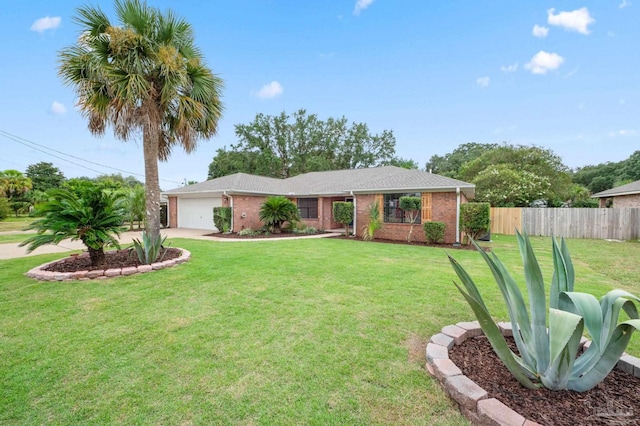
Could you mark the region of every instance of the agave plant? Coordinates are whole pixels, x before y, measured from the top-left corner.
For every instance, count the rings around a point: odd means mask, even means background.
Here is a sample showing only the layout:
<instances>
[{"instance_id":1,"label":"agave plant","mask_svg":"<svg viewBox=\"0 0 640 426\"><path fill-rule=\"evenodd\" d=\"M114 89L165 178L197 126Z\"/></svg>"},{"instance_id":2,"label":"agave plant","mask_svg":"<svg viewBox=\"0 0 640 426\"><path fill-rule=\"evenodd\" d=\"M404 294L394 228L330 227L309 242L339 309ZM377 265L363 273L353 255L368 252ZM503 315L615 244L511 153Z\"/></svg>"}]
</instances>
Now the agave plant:
<instances>
[{"instance_id":1,"label":"agave plant","mask_svg":"<svg viewBox=\"0 0 640 426\"><path fill-rule=\"evenodd\" d=\"M144 231L142 233L142 240L133 238L133 247L129 250L135 251L140 262L147 265L151 264L157 261L161 261L164 255L160 256L167 236L158 235L155 239Z\"/></svg>"},{"instance_id":2,"label":"agave plant","mask_svg":"<svg viewBox=\"0 0 640 426\"><path fill-rule=\"evenodd\" d=\"M640 328L640 322L635 302L640 302L639 298L623 290L612 290L598 301L593 295L573 291L575 275L573 265L564 238L559 245L554 238L552 246L554 270L550 291L548 324L544 283L541 270L527 235L517 232L517 239L524 267L524 272L529 302L529 313L520 289L504 265L495 254L489 255L472 241L489 267L505 301L519 355L511 351L497 325L493 320L473 280L457 261L449 256L450 261L464 288L454 283L470 305L496 354L518 381L524 386L531 389L543 386L552 390L588 391L602 381L615 366L628 344L634 330ZM593 342L586 351L578 356L580 342L585 326ZM630 320L618 323L619 315L624 309Z\"/></svg>"}]
</instances>

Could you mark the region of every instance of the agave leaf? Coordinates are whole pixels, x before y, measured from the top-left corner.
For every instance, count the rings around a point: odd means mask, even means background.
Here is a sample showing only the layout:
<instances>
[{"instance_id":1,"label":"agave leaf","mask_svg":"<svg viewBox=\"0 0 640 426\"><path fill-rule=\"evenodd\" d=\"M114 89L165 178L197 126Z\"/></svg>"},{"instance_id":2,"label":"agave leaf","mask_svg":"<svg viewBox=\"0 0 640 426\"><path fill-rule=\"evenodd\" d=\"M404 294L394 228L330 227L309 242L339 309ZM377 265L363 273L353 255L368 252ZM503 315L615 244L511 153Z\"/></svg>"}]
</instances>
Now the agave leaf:
<instances>
[{"instance_id":1,"label":"agave leaf","mask_svg":"<svg viewBox=\"0 0 640 426\"><path fill-rule=\"evenodd\" d=\"M592 338L593 343L600 348L600 339L602 331L602 311L597 299L591 294L575 292L565 292L560 294L559 303L561 309L578 315L584 318L586 328Z\"/></svg>"},{"instance_id":2,"label":"agave leaf","mask_svg":"<svg viewBox=\"0 0 640 426\"><path fill-rule=\"evenodd\" d=\"M619 315L620 310L624 304L624 302L615 303L621 298L634 300L640 302L640 299L627 291L617 289L619 290L610 290L606 295L601 298L600 303L602 311L603 324L602 333L602 338L609 336L611 331L616 325ZM631 319L635 319L632 315ZM635 318L638 318L636 313Z\"/></svg>"},{"instance_id":3,"label":"agave leaf","mask_svg":"<svg viewBox=\"0 0 640 426\"><path fill-rule=\"evenodd\" d=\"M481 305L484 310L488 310L475 284L464 268L457 262L454 258L447 254L449 260L454 270L462 282L465 287L466 291Z\"/></svg>"},{"instance_id":4,"label":"agave leaf","mask_svg":"<svg viewBox=\"0 0 640 426\"><path fill-rule=\"evenodd\" d=\"M583 319L578 315L568 312L551 308L549 319L550 355L550 363L548 368L540 378L545 387L554 390L565 389L569 380L574 362L578 351L584 325Z\"/></svg>"},{"instance_id":5,"label":"agave leaf","mask_svg":"<svg viewBox=\"0 0 640 426\"><path fill-rule=\"evenodd\" d=\"M544 283L541 271L531 245L527 234L521 234L516 230L517 238L524 267L525 279L528 291L531 316L531 322L533 337L536 362L536 371L541 373L547 370L549 363L549 338L547 334L546 321L546 298L544 290Z\"/></svg>"},{"instance_id":6,"label":"agave leaf","mask_svg":"<svg viewBox=\"0 0 640 426\"><path fill-rule=\"evenodd\" d=\"M552 237L552 246L554 270L550 292L550 308L558 309L558 299L561 292L573 291L574 282L573 267L564 239L562 239L562 248L558 246L556 239Z\"/></svg>"},{"instance_id":7,"label":"agave leaf","mask_svg":"<svg viewBox=\"0 0 640 426\"><path fill-rule=\"evenodd\" d=\"M620 323L613 332L609 343L599 359L591 369L586 372L582 376L570 379L567 386L568 389L582 392L591 389L603 380L616 365L629 342L634 330L640 329L640 319L634 319Z\"/></svg>"},{"instance_id":8,"label":"agave leaf","mask_svg":"<svg viewBox=\"0 0 640 426\"><path fill-rule=\"evenodd\" d=\"M492 346L496 354L513 376L525 387L529 389L536 389L537 387L529 378L520 364L516 359L517 357L508 346L506 341L500 330L491 317L489 313L483 305L470 294L464 291L458 284L454 282L459 291L465 298L472 309L482 329ZM464 285L468 284L475 287L475 283L471 282Z\"/></svg>"},{"instance_id":9,"label":"agave leaf","mask_svg":"<svg viewBox=\"0 0 640 426\"><path fill-rule=\"evenodd\" d=\"M505 266L495 254L490 261L494 262L489 267L495 267L498 275L503 280L504 286L503 297L506 302L513 329L514 329L513 337L520 352L525 361L531 368L535 368L535 350L533 347L534 341L532 337L531 325L525 303L519 288Z\"/></svg>"}]
</instances>

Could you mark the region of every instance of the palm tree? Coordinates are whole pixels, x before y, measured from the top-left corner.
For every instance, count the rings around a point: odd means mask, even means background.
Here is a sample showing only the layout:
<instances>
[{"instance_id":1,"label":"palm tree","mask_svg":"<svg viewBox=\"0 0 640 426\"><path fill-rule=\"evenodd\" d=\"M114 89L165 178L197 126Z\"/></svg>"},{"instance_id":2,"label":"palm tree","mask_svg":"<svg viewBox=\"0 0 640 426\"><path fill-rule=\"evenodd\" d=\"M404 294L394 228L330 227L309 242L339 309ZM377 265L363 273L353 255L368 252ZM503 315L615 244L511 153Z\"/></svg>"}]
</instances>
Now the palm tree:
<instances>
[{"instance_id":1,"label":"palm tree","mask_svg":"<svg viewBox=\"0 0 640 426\"><path fill-rule=\"evenodd\" d=\"M8 199L22 196L32 188L32 181L22 173L16 170L10 169L4 171L0 171L0 189Z\"/></svg>"},{"instance_id":2,"label":"palm tree","mask_svg":"<svg viewBox=\"0 0 640 426\"><path fill-rule=\"evenodd\" d=\"M122 195L123 207L126 213L126 218L129 223L129 231L132 231L134 222L138 221L138 229L141 229L141 222L144 218L145 214L145 190L143 185L135 185L137 186L123 188L119 191Z\"/></svg>"},{"instance_id":3,"label":"palm tree","mask_svg":"<svg viewBox=\"0 0 640 426\"><path fill-rule=\"evenodd\" d=\"M217 124L222 112L220 97L222 82L204 63L202 55L194 44L193 32L190 25L170 11L164 14L140 0L115 0L115 8L119 21L117 25L112 24L99 7L86 6L78 8L75 20L83 29L77 43L62 50L59 55L60 63L59 74L66 84L74 87L78 98L78 105L88 121L89 130L96 135L104 135L107 125L111 125L117 138L127 141L141 132L145 167L146 209L146 233L158 239L160 231L160 194L158 170L158 160L166 161L175 145L181 145L186 152L192 152L196 147L198 138L209 138L217 133Z\"/></svg>"},{"instance_id":4,"label":"palm tree","mask_svg":"<svg viewBox=\"0 0 640 426\"><path fill-rule=\"evenodd\" d=\"M69 189L54 189L47 192L48 200L37 207L34 214L42 217L29 225L27 229L37 230L37 234L29 238L19 245L26 246L29 252L43 245L60 243L64 239L80 240L87 248L93 266L100 266L105 264L105 257L104 248L110 246L119 247L118 239L123 221L123 212L119 205L119 194L113 191L109 191L98 185L88 184L83 186Z\"/></svg>"},{"instance_id":5,"label":"palm tree","mask_svg":"<svg viewBox=\"0 0 640 426\"><path fill-rule=\"evenodd\" d=\"M264 201L260 207L259 214L259 218L273 233L280 233L282 225L286 222L291 222L300 220L299 211L295 203L283 196L270 196Z\"/></svg>"}]
</instances>

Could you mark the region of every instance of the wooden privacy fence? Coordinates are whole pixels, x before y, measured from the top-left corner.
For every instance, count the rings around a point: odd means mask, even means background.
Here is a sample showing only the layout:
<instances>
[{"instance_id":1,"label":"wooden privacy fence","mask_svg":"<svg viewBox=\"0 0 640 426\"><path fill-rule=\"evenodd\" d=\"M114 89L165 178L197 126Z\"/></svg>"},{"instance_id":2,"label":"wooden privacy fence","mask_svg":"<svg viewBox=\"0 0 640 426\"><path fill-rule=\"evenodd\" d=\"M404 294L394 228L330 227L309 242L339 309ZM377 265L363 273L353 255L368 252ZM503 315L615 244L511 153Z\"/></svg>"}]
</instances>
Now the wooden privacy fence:
<instances>
[{"instance_id":1,"label":"wooden privacy fence","mask_svg":"<svg viewBox=\"0 0 640 426\"><path fill-rule=\"evenodd\" d=\"M515 229L524 230L530 235L543 236L559 236L570 238L603 239L634 240L640 238L640 208L491 208L491 232L500 234L515 235Z\"/></svg>"}]
</instances>

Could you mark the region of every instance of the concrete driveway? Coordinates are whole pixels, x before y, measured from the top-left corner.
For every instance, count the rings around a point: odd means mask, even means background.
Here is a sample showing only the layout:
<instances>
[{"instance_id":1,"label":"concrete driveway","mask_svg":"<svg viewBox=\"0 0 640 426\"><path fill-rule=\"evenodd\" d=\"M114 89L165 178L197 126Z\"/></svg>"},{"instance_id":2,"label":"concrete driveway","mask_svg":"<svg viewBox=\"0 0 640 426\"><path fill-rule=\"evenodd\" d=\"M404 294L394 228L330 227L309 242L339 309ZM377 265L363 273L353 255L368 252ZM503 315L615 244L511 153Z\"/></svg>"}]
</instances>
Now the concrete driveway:
<instances>
[{"instance_id":1,"label":"concrete driveway","mask_svg":"<svg viewBox=\"0 0 640 426\"><path fill-rule=\"evenodd\" d=\"M64 240L59 245L48 245L42 246L30 253L27 253L26 247L20 247L18 243L0 244L0 260L51 253L62 253L85 249L85 246L79 241ZM169 239L174 238L180 238L203 239L211 240L212 238L205 235L213 233L211 230L176 228L161 229L161 235L167 235ZM121 234L119 241L123 245L132 243L133 238L141 239L141 231L129 231Z\"/></svg>"}]
</instances>

